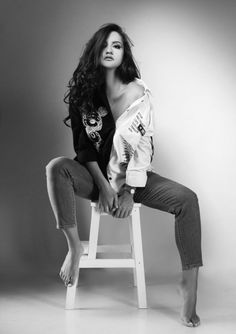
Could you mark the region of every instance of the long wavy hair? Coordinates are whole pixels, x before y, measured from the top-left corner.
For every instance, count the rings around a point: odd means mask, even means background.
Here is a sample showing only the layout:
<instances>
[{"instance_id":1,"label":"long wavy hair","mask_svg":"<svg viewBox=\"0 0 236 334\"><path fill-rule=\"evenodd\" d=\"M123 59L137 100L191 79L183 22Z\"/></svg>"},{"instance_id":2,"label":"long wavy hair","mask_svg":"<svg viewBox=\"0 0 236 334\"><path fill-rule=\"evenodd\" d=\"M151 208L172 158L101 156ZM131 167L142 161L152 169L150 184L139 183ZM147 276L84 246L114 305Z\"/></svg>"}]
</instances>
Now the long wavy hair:
<instances>
[{"instance_id":1,"label":"long wavy hair","mask_svg":"<svg viewBox=\"0 0 236 334\"><path fill-rule=\"evenodd\" d=\"M118 25L114 23L108 23L103 25L99 28L85 45L83 52L78 65L73 74L67 86L68 90L64 96L63 101L71 107L75 112L79 112L80 114L89 112L94 110L93 99L96 90L101 88L105 82L105 72L103 67L100 63L100 57L109 34L113 31L119 33L122 38L124 49L123 59L121 65L117 68L115 73L123 83L128 83L132 81L136 78L140 78L140 72L132 55L131 47L134 45L131 40L122 28ZM63 121L68 126L67 122L70 118L70 113Z\"/></svg>"}]
</instances>

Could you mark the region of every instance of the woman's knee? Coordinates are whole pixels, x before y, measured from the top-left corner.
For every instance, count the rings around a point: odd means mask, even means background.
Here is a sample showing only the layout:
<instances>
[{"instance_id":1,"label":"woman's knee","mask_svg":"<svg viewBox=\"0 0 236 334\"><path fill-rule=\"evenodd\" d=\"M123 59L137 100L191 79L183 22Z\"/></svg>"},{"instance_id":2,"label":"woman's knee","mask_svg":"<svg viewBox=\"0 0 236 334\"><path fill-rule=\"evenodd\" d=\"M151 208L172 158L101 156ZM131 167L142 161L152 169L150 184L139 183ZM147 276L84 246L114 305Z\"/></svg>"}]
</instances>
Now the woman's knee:
<instances>
[{"instance_id":1,"label":"woman's knee","mask_svg":"<svg viewBox=\"0 0 236 334\"><path fill-rule=\"evenodd\" d=\"M58 176L65 167L66 164L68 160L68 158L64 157L56 157L58 158L53 158L46 166L46 176L49 177L54 177Z\"/></svg>"},{"instance_id":2,"label":"woman's knee","mask_svg":"<svg viewBox=\"0 0 236 334\"><path fill-rule=\"evenodd\" d=\"M183 204L191 204L198 203L198 197L196 193L192 190L184 186L183 186L179 192L178 193L178 197L179 201Z\"/></svg>"}]
</instances>

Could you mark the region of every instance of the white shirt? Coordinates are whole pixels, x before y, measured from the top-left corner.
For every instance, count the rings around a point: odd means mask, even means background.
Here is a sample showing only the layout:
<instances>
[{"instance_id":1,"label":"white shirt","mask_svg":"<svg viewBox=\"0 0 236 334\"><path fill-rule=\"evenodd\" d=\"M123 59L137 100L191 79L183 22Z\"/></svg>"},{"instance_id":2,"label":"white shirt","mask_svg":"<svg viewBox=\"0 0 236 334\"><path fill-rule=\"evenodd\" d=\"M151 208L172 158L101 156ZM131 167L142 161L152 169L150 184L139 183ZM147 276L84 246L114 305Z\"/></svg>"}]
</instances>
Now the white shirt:
<instances>
[{"instance_id":1,"label":"white shirt","mask_svg":"<svg viewBox=\"0 0 236 334\"><path fill-rule=\"evenodd\" d=\"M109 181L114 190L118 192L123 184L126 184L135 187L145 187L147 179L147 171L155 171L151 163L154 151L153 144L153 106L151 102L151 92L143 80L136 78L136 82L144 88L144 95L133 102L116 121L116 130L114 134L112 147L109 162L107 166L107 173Z\"/></svg>"}]
</instances>

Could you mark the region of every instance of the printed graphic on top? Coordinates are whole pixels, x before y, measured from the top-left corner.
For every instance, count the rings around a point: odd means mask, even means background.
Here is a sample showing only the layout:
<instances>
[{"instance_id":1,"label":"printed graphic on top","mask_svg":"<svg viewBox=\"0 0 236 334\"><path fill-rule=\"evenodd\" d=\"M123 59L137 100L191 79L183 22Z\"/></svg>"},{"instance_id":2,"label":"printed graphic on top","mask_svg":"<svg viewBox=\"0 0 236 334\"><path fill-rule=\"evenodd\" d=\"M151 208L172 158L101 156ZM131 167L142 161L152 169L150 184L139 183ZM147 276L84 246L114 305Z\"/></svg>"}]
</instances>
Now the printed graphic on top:
<instances>
[{"instance_id":1,"label":"printed graphic on top","mask_svg":"<svg viewBox=\"0 0 236 334\"><path fill-rule=\"evenodd\" d=\"M138 133L138 132L143 136L144 136L146 132L145 127L145 126L142 120L143 118L143 116L141 112L138 112L133 121L130 127L128 128L131 133L134 132Z\"/></svg>"},{"instance_id":2,"label":"printed graphic on top","mask_svg":"<svg viewBox=\"0 0 236 334\"><path fill-rule=\"evenodd\" d=\"M98 131L102 130L103 122L102 118L108 114L108 111L103 107L99 107L96 111L92 111L87 113L83 113L82 120L85 127L86 132L89 138L93 143L97 151L99 151L101 143L102 143L102 139Z\"/></svg>"},{"instance_id":3,"label":"printed graphic on top","mask_svg":"<svg viewBox=\"0 0 236 334\"><path fill-rule=\"evenodd\" d=\"M122 143L123 155L122 153L123 159L123 160L124 161L120 162L121 167L122 166L126 169L130 160L131 159L133 155L135 150L134 149L130 143L122 136L121 137Z\"/></svg>"}]
</instances>

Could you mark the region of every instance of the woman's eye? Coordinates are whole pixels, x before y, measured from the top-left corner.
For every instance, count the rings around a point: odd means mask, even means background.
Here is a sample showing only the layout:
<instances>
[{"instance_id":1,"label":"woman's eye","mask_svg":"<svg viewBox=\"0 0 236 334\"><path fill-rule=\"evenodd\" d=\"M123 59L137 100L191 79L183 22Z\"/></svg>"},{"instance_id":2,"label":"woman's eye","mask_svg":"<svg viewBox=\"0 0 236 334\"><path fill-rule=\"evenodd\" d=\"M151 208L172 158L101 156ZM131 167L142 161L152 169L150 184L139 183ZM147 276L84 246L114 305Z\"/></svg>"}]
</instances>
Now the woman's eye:
<instances>
[{"instance_id":1,"label":"woman's eye","mask_svg":"<svg viewBox=\"0 0 236 334\"><path fill-rule=\"evenodd\" d=\"M114 45L115 48L120 49L122 47L119 45ZM103 44L103 48L106 48L107 46L107 44Z\"/></svg>"}]
</instances>

